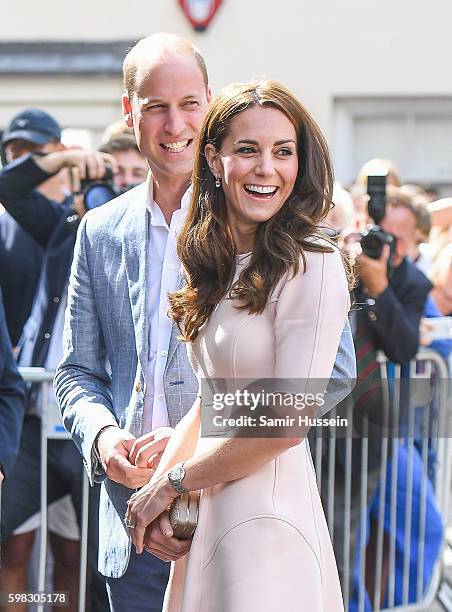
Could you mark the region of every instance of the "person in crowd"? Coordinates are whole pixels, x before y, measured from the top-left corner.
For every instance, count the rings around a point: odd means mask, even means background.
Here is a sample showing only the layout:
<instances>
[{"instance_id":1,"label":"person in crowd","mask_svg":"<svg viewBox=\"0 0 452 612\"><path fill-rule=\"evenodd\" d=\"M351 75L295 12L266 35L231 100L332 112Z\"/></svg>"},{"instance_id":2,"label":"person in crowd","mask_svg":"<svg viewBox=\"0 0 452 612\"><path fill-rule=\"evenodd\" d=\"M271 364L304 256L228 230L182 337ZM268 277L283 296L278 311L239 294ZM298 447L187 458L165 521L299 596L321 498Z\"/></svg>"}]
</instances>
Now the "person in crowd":
<instances>
[{"instance_id":1,"label":"person in crowd","mask_svg":"<svg viewBox=\"0 0 452 612\"><path fill-rule=\"evenodd\" d=\"M437 187L433 185L425 185L424 187L424 191L426 195L430 202L433 202L437 201L440 197L440 193Z\"/></svg>"},{"instance_id":2,"label":"person in crowd","mask_svg":"<svg viewBox=\"0 0 452 612\"><path fill-rule=\"evenodd\" d=\"M102 480L99 569L106 575L111 608L116 612L130 609L131 597L135 611L161 610L169 569L163 561L185 555L191 544L163 534L164 527L157 521L150 527L147 551L139 555L131 548L129 530L124 523L126 503L134 489L147 483L153 472L148 468L164 449L176 425L196 399L197 382L187 358L185 345L179 342L179 332L168 317L167 294L180 286L179 264L175 248L176 231L187 211L195 142L211 97L205 63L198 50L188 41L174 35L156 34L137 43L124 60L124 109L127 125L133 126L140 151L145 155L151 170L146 184L136 187L107 205L89 213L81 222L69 292L64 357L56 372L55 387L65 424L83 455L91 482ZM346 381L338 396L345 397L354 374L354 361L349 329L346 323L332 376L337 382Z\"/></svg>"},{"instance_id":3,"label":"person in crowd","mask_svg":"<svg viewBox=\"0 0 452 612\"><path fill-rule=\"evenodd\" d=\"M428 277L432 265L431 249L427 250L425 246L432 246L427 243L431 230L431 217L428 206L428 200L422 192L422 188L415 185L404 185L398 190L394 190L388 189L389 195L389 202L398 218L399 231L397 240L403 243L407 256L415 265L421 271ZM421 344L429 346L441 354L447 362L452 348L452 340L447 338L434 340L433 342L428 341L429 322L423 319L421 323ZM443 316L435 301L439 286L447 286L447 282L443 285L440 281L432 290L427 297L424 309L424 318L434 318Z\"/></svg>"},{"instance_id":4,"label":"person in crowd","mask_svg":"<svg viewBox=\"0 0 452 612\"><path fill-rule=\"evenodd\" d=\"M420 185L413 183L405 183L400 186L400 193L405 194L413 198L417 196L421 196L425 197L426 205L430 202L430 200L427 195L426 191Z\"/></svg>"},{"instance_id":5,"label":"person in crowd","mask_svg":"<svg viewBox=\"0 0 452 612\"><path fill-rule=\"evenodd\" d=\"M385 415L379 380L380 368L377 358L377 351L382 351L388 360L398 364L405 364L416 355L419 343L419 326L431 284L424 274L416 268L408 255L417 243L416 210L408 196L388 186L385 216L381 223L382 229L396 237L395 253L390 257L389 248L385 245L378 260L371 258L361 252L357 257L357 268L360 280L355 292L352 325L357 361L357 385L352 395L352 403L346 402L337 409L341 415L352 414L354 429L358 436L366 435L369 440L366 498L370 503L376 492L380 475L381 438ZM348 602L352 594L360 511L360 500L362 480L361 441L354 439L351 465L347 461L346 440L336 439L335 444L334 498L335 502L334 523L334 546L346 599ZM329 441L327 437L323 446L322 487L322 500L328 504L328 471ZM346 503L350 503L350 535L348 543L344 539L344 522ZM350 468L352 472L350 499L345 496L345 482ZM375 586L369 577L374 575L374 571L367 571L368 591L373 594ZM374 558L370 552L369 563L374 564ZM372 391L372 381L377 381L375 387ZM387 574L382 578L385 584ZM354 253L353 245L348 246Z\"/></svg>"},{"instance_id":6,"label":"person in crowd","mask_svg":"<svg viewBox=\"0 0 452 612\"><path fill-rule=\"evenodd\" d=\"M430 203L423 189L417 185L402 185L399 191L395 192L391 202L398 210L400 230L399 240L403 240L406 247L407 255L417 268L430 278L434 286L427 298L423 315L427 318L441 317L448 314L440 309L436 302L442 304L452 282L452 275L447 279L448 265L445 265L444 254L438 259L438 254L442 249L443 244L447 245L451 242L448 235L449 228L442 229L441 226L435 226L432 232L432 220L436 221L430 211ZM452 340L447 338L429 341L429 330L432 326L424 318L421 325L421 344L429 346L441 354L447 361L451 352ZM437 239L443 234L447 235L441 239Z\"/></svg>"},{"instance_id":7,"label":"person in crowd","mask_svg":"<svg viewBox=\"0 0 452 612\"><path fill-rule=\"evenodd\" d=\"M0 287L2 287L7 324L12 344L16 346L22 333L25 322L29 316L41 269L43 254L43 247L34 240L7 211L0 215ZM2 145L7 163L13 161L25 154L33 152L43 154L62 150L60 126L54 118L43 110L31 108L18 113L2 133ZM60 173L41 183L37 188L44 196L59 203L64 202L68 196L66 175Z\"/></svg>"},{"instance_id":8,"label":"person in crowd","mask_svg":"<svg viewBox=\"0 0 452 612\"><path fill-rule=\"evenodd\" d=\"M328 227L332 230L339 236L346 230L353 227L354 221L354 209L352 197L342 186L337 183L335 183L333 191L333 206L329 212L325 220L325 226Z\"/></svg>"},{"instance_id":9,"label":"person in crowd","mask_svg":"<svg viewBox=\"0 0 452 612\"><path fill-rule=\"evenodd\" d=\"M117 138L121 138L124 136L130 136L135 137L133 128L129 127L124 121L123 116L121 118L113 122L106 127L102 135L101 143L101 147L109 142L109 141L114 140Z\"/></svg>"},{"instance_id":10,"label":"person in crowd","mask_svg":"<svg viewBox=\"0 0 452 612\"><path fill-rule=\"evenodd\" d=\"M108 154L76 149L66 149L58 142L56 122L39 111L30 111L15 122L12 130L4 138L7 154L17 158L0 170L0 200L10 215L43 249L44 255L31 313L25 324L18 348L18 363L22 366L39 366L54 370L62 353L62 337L67 287L78 220L86 212L83 198L70 195L61 203L53 198L59 193L55 185L53 190L40 190L41 184L61 183L61 175L70 170L76 183L88 175L93 179L104 177L106 162L116 170L116 160ZM1 582L3 591L27 591L25 569L31 554L35 531L39 522L40 445L40 411L41 399L38 389L32 387L27 402L27 415L24 422L20 453L14 469L4 487L2 498L2 520L1 527L3 564ZM71 609L77 609L79 558L78 526L73 508L80 519L82 466L79 455L71 441L49 440L48 471L49 533L55 560L54 589L71 592ZM18 132L16 128L37 128L39 118L41 129L53 135L48 143L31 146L25 138L29 132ZM58 518L62 514L51 505L59 499L63 505L67 494L71 495L73 505L62 524ZM55 405L54 393L49 393L49 405Z\"/></svg>"},{"instance_id":11,"label":"person in crowd","mask_svg":"<svg viewBox=\"0 0 452 612\"><path fill-rule=\"evenodd\" d=\"M4 478L8 477L11 472L19 450L20 436L25 409L25 385L17 370L7 329L1 290L0 292L0 486Z\"/></svg>"},{"instance_id":12,"label":"person in crowd","mask_svg":"<svg viewBox=\"0 0 452 612\"><path fill-rule=\"evenodd\" d=\"M388 199L388 204L392 209L392 214L398 226L397 242L402 244L407 257L419 269L425 274L428 268L428 263L425 258L420 249L420 245L428 240L431 228L430 216L427 205L428 203L422 193L416 193L412 188L408 189L403 186L400 188L394 188L389 185L387 189Z\"/></svg>"},{"instance_id":13,"label":"person in crowd","mask_svg":"<svg viewBox=\"0 0 452 612\"><path fill-rule=\"evenodd\" d=\"M438 253L429 271L429 275L434 285L431 295L440 316L452 316L452 243L448 242Z\"/></svg>"},{"instance_id":14,"label":"person in crowd","mask_svg":"<svg viewBox=\"0 0 452 612\"><path fill-rule=\"evenodd\" d=\"M437 200L431 202L428 206L429 211L431 216L432 226L436 226L445 229L452 227L452 198L448 198L444 198Z\"/></svg>"},{"instance_id":15,"label":"person in crowd","mask_svg":"<svg viewBox=\"0 0 452 612\"><path fill-rule=\"evenodd\" d=\"M120 190L126 190L145 181L149 167L146 160L139 150L134 135L125 134L111 139L101 146L99 151L112 155L115 159L117 163L117 171L114 176L114 180L116 187Z\"/></svg>"}]
</instances>

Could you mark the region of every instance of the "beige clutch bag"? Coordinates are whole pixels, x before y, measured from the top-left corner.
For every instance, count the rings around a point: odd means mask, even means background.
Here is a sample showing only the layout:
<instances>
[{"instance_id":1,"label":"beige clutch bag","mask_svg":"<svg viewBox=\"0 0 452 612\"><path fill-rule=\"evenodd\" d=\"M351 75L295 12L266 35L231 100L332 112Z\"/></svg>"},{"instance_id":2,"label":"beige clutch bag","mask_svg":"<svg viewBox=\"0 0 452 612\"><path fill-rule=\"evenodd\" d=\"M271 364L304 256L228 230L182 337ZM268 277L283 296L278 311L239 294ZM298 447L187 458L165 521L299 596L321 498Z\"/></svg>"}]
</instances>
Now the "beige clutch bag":
<instances>
[{"instance_id":1,"label":"beige clutch bag","mask_svg":"<svg viewBox=\"0 0 452 612\"><path fill-rule=\"evenodd\" d=\"M182 540L190 539L193 535L197 525L199 508L200 495L200 491L193 491L182 494L175 498L170 507L169 512L171 526L175 537Z\"/></svg>"}]
</instances>

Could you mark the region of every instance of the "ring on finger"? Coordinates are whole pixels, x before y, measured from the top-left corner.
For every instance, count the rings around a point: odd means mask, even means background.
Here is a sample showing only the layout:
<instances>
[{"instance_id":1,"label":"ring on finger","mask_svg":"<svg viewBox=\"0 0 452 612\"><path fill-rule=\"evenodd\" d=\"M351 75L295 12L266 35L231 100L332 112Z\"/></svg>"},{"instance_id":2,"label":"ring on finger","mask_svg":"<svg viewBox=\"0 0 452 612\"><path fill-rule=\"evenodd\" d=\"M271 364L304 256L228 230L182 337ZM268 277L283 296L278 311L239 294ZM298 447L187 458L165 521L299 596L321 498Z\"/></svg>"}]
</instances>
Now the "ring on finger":
<instances>
[{"instance_id":1,"label":"ring on finger","mask_svg":"<svg viewBox=\"0 0 452 612\"><path fill-rule=\"evenodd\" d=\"M136 524L132 523L132 521L126 516L124 519L124 523L127 528L132 529L136 528Z\"/></svg>"}]
</instances>

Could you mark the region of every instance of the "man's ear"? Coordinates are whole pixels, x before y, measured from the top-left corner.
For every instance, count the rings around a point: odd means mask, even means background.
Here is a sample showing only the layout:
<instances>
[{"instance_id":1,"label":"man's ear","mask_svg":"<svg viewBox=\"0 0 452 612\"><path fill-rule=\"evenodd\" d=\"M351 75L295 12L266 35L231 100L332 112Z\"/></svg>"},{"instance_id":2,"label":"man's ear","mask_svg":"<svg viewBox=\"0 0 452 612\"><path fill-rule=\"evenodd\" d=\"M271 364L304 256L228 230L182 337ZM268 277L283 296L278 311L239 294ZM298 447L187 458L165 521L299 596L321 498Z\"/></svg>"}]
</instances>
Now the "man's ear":
<instances>
[{"instance_id":1,"label":"man's ear","mask_svg":"<svg viewBox=\"0 0 452 612\"><path fill-rule=\"evenodd\" d=\"M132 128L133 128L132 108L130 100L127 94L123 92L122 99L123 113L127 127Z\"/></svg>"},{"instance_id":2,"label":"man's ear","mask_svg":"<svg viewBox=\"0 0 452 612\"><path fill-rule=\"evenodd\" d=\"M208 143L205 147L204 152L205 157L210 169L215 177L221 177L221 173L222 169L221 164L218 157L218 153L213 144Z\"/></svg>"},{"instance_id":3,"label":"man's ear","mask_svg":"<svg viewBox=\"0 0 452 612\"><path fill-rule=\"evenodd\" d=\"M416 242L418 245L424 242L428 239L428 236L425 236L423 232L418 228L415 228L415 238Z\"/></svg>"},{"instance_id":4,"label":"man's ear","mask_svg":"<svg viewBox=\"0 0 452 612\"><path fill-rule=\"evenodd\" d=\"M206 94L208 104L209 102L209 105L212 99L212 93L211 88L212 87L208 86Z\"/></svg>"}]
</instances>

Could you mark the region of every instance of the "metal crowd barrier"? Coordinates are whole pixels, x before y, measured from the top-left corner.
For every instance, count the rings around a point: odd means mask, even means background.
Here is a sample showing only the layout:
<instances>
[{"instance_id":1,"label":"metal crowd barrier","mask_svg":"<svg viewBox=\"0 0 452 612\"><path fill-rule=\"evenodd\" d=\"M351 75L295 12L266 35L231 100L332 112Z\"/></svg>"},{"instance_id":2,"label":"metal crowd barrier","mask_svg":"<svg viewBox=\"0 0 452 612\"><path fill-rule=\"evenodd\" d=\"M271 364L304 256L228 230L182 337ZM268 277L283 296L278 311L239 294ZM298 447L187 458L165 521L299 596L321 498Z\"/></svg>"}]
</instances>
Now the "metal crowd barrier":
<instances>
[{"instance_id":1,"label":"metal crowd barrier","mask_svg":"<svg viewBox=\"0 0 452 612\"><path fill-rule=\"evenodd\" d=\"M420 407L423 431L429 434L422 436L420 454L422 461L422 473L419 518L419 537L417 543L417 568L416 601L409 601L411 548L413 459L417 408L410 400L405 432L399 437L382 437L379 482L380 497L376 530L376 547L373 601L366 604L365 579L366 570L365 557L368 526L368 506L372 500L368 499L367 482L368 478L369 440L361 436L359 452L361 467L359 501L352 494L352 458L355 439L348 435L344 439L343 458L345 462L343 488L343 567L342 586L346 611L351 606L354 568L349 567L352 562L349 547L351 532L351 510L359 505L359 524L354 526L359 530L359 541L356 548L360 561L359 589L354 601L353 612L366 612L370 610L396 610L400 612L417 612L425 609L436 597L442 579L441 550L428 584L423 586L423 567L425 551L426 496L428 481L428 459L430 450L436 457L433 486L437 505L445 522L447 517L451 481L452 455L449 422L452 412L449 398L451 389L447 365L437 353L422 349L409 367L410 379L430 380L431 396L425 406ZM49 431L48 390L54 375L42 368L23 368L21 373L25 381L42 384L41 403L42 420L41 453L41 524L38 589L44 592L47 544L47 439L65 437L60 431ZM335 428L328 429L328 441L325 440L325 428L315 428L310 433L311 445L314 439L313 456L319 487L331 536L334 541L335 496L338 484L335 480L336 448L339 443ZM404 533L402 601L396 605L396 545L398 468L397 461L397 444L406 444L407 459L406 494L404 513ZM88 478L83 470L80 577L79 586L79 612L85 611L88 525ZM401 366L394 366L392 376L388 377L386 360L380 356L380 368L385 390L384 406L389 418L398 424L401 375ZM391 458L391 488L389 518L390 528L387 538L389 550L385 552L384 516L388 458ZM388 568L387 589L388 607L383 607L383 595L380 590L385 562ZM352 423L352 406L349 402L347 413L350 428ZM334 417L334 410L326 416Z\"/></svg>"},{"instance_id":2,"label":"metal crowd barrier","mask_svg":"<svg viewBox=\"0 0 452 612\"><path fill-rule=\"evenodd\" d=\"M20 368L20 373L26 382L41 384L40 400L41 404L41 480L40 487L41 523L39 547L38 592L45 592L47 549L47 521L48 517L47 498L47 445L49 439L72 439L67 432L62 432L63 427L55 420L54 426L50 428L48 397L49 385L52 384L54 373L43 368ZM83 469L82 492L82 504L81 513L82 521L80 527L80 570L78 600L78 612L85 612L87 558L88 540L88 511L89 485L87 473ZM37 604L37 610L44 611L44 604Z\"/></svg>"},{"instance_id":3,"label":"metal crowd barrier","mask_svg":"<svg viewBox=\"0 0 452 612\"><path fill-rule=\"evenodd\" d=\"M446 362L434 351L422 349L403 373L400 366L388 364L383 354L379 354L382 395L382 411L390 434L381 436L378 442L379 468L372 470L369 465L371 444L375 445L370 436L353 437L353 401L338 410L348 422L346 435L337 433L338 427L318 427L309 433L317 479L331 536L335 546L335 554L342 567L341 578L345 609L355 612L367 612L371 610L396 610L400 612L414 612L426 610L438 594L442 578L442 562L451 483L452 446L450 441L452 409L450 376ZM432 490L443 524L441 548L428 583L423 585L426 547L427 492ZM378 518L370 526L369 506L378 499ZM350 550L352 530L358 534L354 559ZM419 479L419 464L422 469L416 497L413 488L414 468ZM405 392L405 405L401 400L405 382L405 388L416 387L421 393ZM366 570L370 569L367 579L372 579L374 586L369 596L366 587ZM401 447L404 470L402 483L398 463ZM373 537L372 557L366 550L370 533ZM418 521L414 520L413 504L417 505ZM403 504L397 497L404 488ZM341 463L339 478L336 466L338 459ZM327 417L337 417L336 408ZM419 395L424 396L424 402L419 406ZM416 570L412 566L417 557ZM403 537L399 534L403 525ZM339 530L344 537L338 537Z\"/></svg>"}]
</instances>

